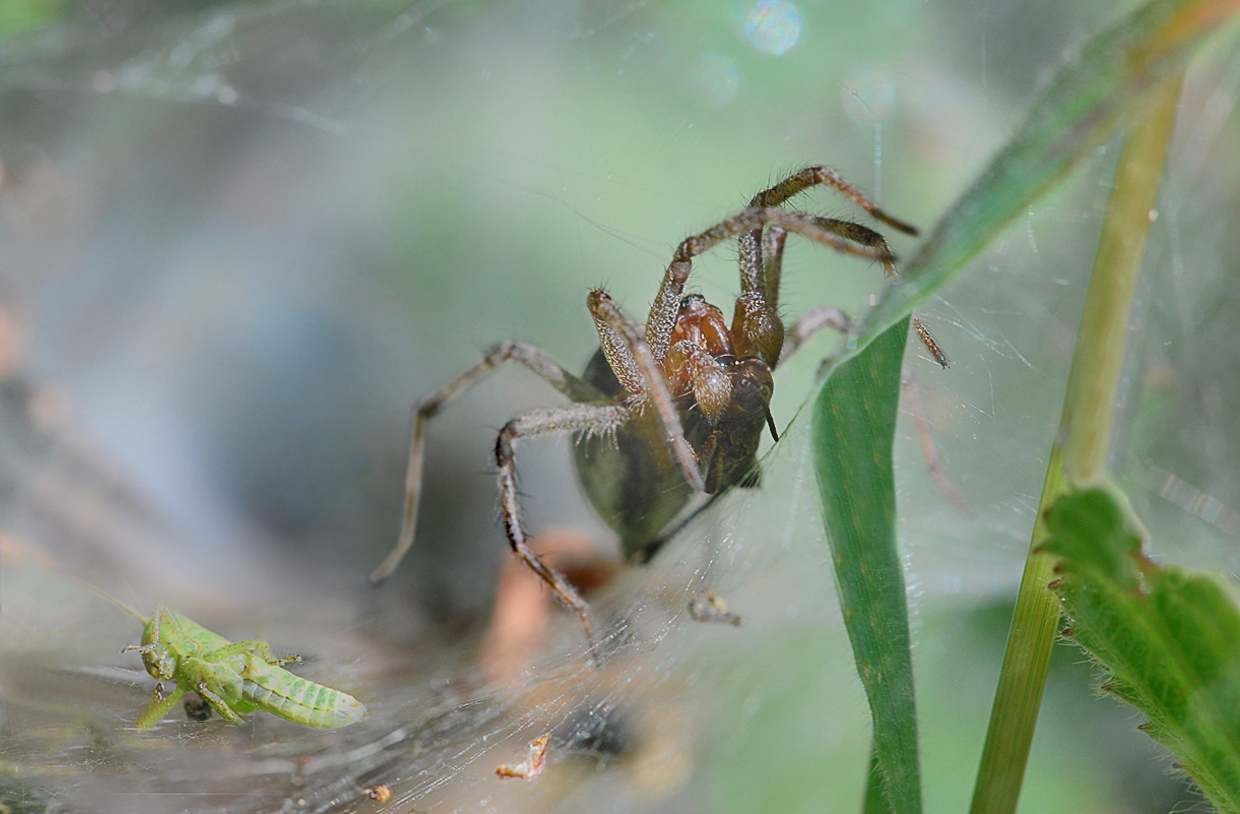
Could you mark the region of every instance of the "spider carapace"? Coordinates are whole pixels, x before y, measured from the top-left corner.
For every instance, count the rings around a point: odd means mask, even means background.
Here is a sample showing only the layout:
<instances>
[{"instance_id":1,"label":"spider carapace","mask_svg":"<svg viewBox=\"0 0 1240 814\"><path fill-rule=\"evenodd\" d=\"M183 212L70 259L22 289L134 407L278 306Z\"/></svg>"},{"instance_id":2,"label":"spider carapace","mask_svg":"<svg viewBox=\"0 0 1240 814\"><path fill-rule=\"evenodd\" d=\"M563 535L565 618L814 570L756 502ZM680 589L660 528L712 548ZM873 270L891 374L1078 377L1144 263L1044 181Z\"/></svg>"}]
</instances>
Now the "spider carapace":
<instances>
[{"instance_id":1,"label":"spider carapace","mask_svg":"<svg viewBox=\"0 0 1240 814\"><path fill-rule=\"evenodd\" d=\"M779 440L769 406L773 390L773 369L823 326L848 331L848 316L831 306L810 309L786 329L778 313L780 275L786 235L794 232L835 250L881 263L889 276L895 274L895 258L882 234L858 223L783 209L781 205L812 186L827 185L839 191L877 220L913 236L917 229L888 215L828 167L815 165L801 170L754 196L746 209L683 241L676 250L642 329L629 319L602 288L591 291L586 301L601 343L582 377L573 376L536 347L507 342L492 349L479 364L426 398L414 409L402 529L398 544L371 577L376 582L390 575L413 542L421 490L425 425L442 407L504 361L519 362L565 395L572 404L527 412L512 419L500 430L495 449L503 521L512 549L582 621L588 640L594 641L588 605L560 573L544 564L529 546L515 483L513 444L520 437L571 432L580 438L574 449L577 472L584 491L604 521L618 533L626 559L646 562L663 543L673 522L697 493L718 494L732 487L758 484L757 450L764 428ZM722 312L699 295L684 293L694 257L733 237L738 241L741 288L729 326ZM915 320L916 331L940 365L948 361L925 328Z\"/></svg>"}]
</instances>

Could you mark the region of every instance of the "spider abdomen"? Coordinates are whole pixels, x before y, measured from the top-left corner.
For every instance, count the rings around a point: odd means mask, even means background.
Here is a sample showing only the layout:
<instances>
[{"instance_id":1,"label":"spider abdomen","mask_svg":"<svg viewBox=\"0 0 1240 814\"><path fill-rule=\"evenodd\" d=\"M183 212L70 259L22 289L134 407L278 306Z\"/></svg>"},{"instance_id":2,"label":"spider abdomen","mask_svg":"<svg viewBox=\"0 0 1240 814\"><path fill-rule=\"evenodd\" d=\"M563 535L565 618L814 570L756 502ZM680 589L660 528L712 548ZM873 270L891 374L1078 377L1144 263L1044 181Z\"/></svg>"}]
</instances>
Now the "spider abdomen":
<instances>
[{"instance_id":1,"label":"spider abdomen","mask_svg":"<svg viewBox=\"0 0 1240 814\"><path fill-rule=\"evenodd\" d=\"M625 559L644 563L662 543L664 530L692 497L693 489L678 468L673 464L657 424L647 416L635 415L630 421L616 430L614 435L583 437L574 447L574 461L583 490L598 514L620 537ZM615 397L622 391L601 350L595 353L585 371L585 380L606 395Z\"/></svg>"}]
</instances>

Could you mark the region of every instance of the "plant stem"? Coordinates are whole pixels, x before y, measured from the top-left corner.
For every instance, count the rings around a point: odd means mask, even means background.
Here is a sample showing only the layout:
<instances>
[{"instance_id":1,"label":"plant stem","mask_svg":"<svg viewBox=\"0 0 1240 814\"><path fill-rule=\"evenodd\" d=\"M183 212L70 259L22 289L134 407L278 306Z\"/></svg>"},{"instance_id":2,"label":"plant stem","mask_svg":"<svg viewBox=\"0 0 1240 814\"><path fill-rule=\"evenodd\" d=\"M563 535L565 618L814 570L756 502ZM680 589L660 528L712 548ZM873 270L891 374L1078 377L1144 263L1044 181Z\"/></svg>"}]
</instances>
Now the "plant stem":
<instances>
[{"instance_id":1,"label":"plant stem","mask_svg":"<svg viewBox=\"0 0 1240 814\"><path fill-rule=\"evenodd\" d=\"M1112 409L1125 348L1128 316L1175 117L1182 72L1176 72L1152 90L1149 108L1139 112L1121 152L1072 361L1058 435L1053 446L1010 630L970 814L1012 814L1016 808L1042 697L1059 616L1059 601L1048 589L1053 567L1049 555L1035 552L1045 538L1044 510L1072 484L1098 479L1104 469L1111 435Z\"/></svg>"}]
</instances>

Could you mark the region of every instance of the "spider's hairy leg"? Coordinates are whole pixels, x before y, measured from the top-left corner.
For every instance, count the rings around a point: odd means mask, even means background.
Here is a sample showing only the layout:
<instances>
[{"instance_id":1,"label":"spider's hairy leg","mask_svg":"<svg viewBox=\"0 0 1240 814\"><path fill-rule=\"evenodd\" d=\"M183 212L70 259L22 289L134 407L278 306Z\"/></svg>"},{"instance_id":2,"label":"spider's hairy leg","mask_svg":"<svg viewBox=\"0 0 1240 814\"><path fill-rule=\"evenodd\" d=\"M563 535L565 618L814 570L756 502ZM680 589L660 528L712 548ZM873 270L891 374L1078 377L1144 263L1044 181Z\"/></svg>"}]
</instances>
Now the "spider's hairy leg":
<instances>
[{"instance_id":1,"label":"spider's hairy leg","mask_svg":"<svg viewBox=\"0 0 1240 814\"><path fill-rule=\"evenodd\" d=\"M513 361L523 365L575 402L599 401L604 397L592 386L568 372L543 352L529 345L507 342L492 348L480 363L431 394L414 408L411 424L405 499L401 531L396 546L370 576L372 582L380 582L392 574L413 544L420 500L426 424L445 405L474 386L490 371L506 361Z\"/></svg>"},{"instance_id":2,"label":"spider's hairy leg","mask_svg":"<svg viewBox=\"0 0 1240 814\"><path fill-rule=\"evenodd\" d=\"M722 220L707 230L685 239L678 247L674 256L674 261L687 261L724 241L761 228L768 225L777 226L788 232L794 232L842 253L882 262L896 260L889 251L856 244L820 224L820 218L802 213L787 211L772 207L748 209Z\"/></svg>"},{"instance_id":3,"label":"spider's hairy leg","mask_svg":"<svg viewBox=\"0 0 1240 814\"><path fill-rule=\"evenodd\" d=\"M857 243L887 252L890 257L890 249L884 237L876 231L855 222L815 216L816 221L824 228L841 235ZM927 327L915 316L912 321L912 327L935 361L945 368L950 367L950 361ZM893 259L881 261L888 278L897 280L899 276Z\"/></svg>"},{"instance_id":4,"label":"spider's hairy leg","mask_svg":"<svg viewBox=\"0 0 1240 814\"><path fill-rule=\"evenodd\" d=\"M567 580L557 571L545 565L529 546L527 533L522 521L515 476L514 441L519 438L562 432L587 432L602 434L614 431L628 419L631 413L627 406L610 402L593 404L576 404L559 408L531 411L509 421L501 430L497 438L495 453L499 474L501 509L508 539L514 551L529 568L542 579L556 597L580 618L592 651L597 650L587 604Z\"/></svg>"},{"instance_id":5,"label":"spider's hairy leg","mask_svg":"<svg viewBox=\"0 0 1240 814\"><path fill-rule=\"evenodd\" d=\"M880 261L888 278L898 279L898 272L889 245L881 233L855 222L813 215L805 215L822 228L856 243L870 248L882 253ZM927 327L918 319L913 317L913 328L933 358L944 368L949 367L950 361ZM738 299L736 320L740 321L742 301ZM764 270L767 265L766 250L764 246ZM776 230L773 226L767 233L769 242L771 233ZM738 330L735 323L732 332ZM778 275L774 284L778 286ZM767 286L771 285L768 277Z\"/></svg>"},{"instance_id":6,"label":"spider's hairy leg","mask_svg":"<svg viewBox=\"0 0 1240 814\"><path fill-rule=\"evenodd\" d=\"M687 261L727 239L739 236L742 293L737 301L731 331L740 356L757 356L772 366L777 365L784 343L784 327L777 313L777 294L783 247L787 232L795 232L840 252L879 261L893 268L895 259L885 241L873 231L852 223L842 228L839 221L770 207L749 209L725 219L712 227L683 241L677 249L673 262ZM762 248L762 257L757 257L757 236L769 225L769 235ZM858 235L872 245L856 242Z\"/></svg>"},{"instance_id":7,"label":"spider's hairy leg","mask_svg":"<svg viewBox=\"0 0 1240 814\"><path fill-rule=\"evenodd\" d=\"M773 368L777 365L784 342L785 329L777 308L783 254L787 231L779 226L771 226L763 237L761 228L742 233L738 240L741 292L736 301L731 329L738 356L758 356Z\"/></svg>"},{"instance_id":8,"label":"spider's hairy leg","mask_svg":"<svg viewBox=\"0 0 1240 814\"><path fill-rule=\"evenodd\" d=\"M761 245L761 256L760 277L751 284L753 290L760 292L771 309L776 309L778 305L782 267L782 260L787 234L787 230L774 226L767 230ZM747 280L742 276L742 291L752 290L747 285Z\"/></svg>"},{"instance_id":9,"label":"spider's hairy leg","mask_svg":"<svg viewBox=\"0 0 1240 814\"><path fill-rule=\"evenodd\" d=\"M662 364L669 350L670 338L675 326L680 302L683 295L684 285L691 271L691 263L687 261L673 261L666 271L658 293L652 305L646 322L645 339L656 362Z\"/></svg>"},{"instance_id":10,"label":"spider's hairy leg","mask_svg":"<svg viewBox=\"0 0 1240 814\"><path fill-rule=\"evenodd\" d=\"M842 310L830 305L821 305L810 309L799 316L787 333L780 358L780 363L786 362L806 341L823 328L831 328L846 336L850 334L853 326L851 318ZM944 368L948 368L951 362L929 330L920 320L914 317L912 321L912 327L934 359Z\"/></svg>"},{"instance_id":11,"label":"spider's hairy leg","mask_svg":"<svg viewBox=\"0 0 1240 814\"><path fill-rule=\"evenodd\" d=\"M765 207L778 206L809 188L818 185L827 185L839 191L876 219L904 233L916 236L918 232L917 228L889 215L829 167L819 165L807 167L794 173L771 187L756 194L750 202L751 207Z\"/></svg>"},{"instance_id":12,"label":"spider's hairy leg","mask_svg":"<svg viewBox=\"0 0 1240 814\"><path fill-rule=\"evenodd\" d=\"M777 207L815 185L827 185L839 191L879 221L907 234L918 235L918 229L889 215L829 167L811 166L798 171L772 186L755 194L749 203L751 208ZM763 239L761 227L740 235L739 248L743 292L762 291L768 308L773 311L778 305L779 280L784 236L773 225ZM889 278L896 276L895 259L886 240L879 232L851 221L807 215L822 228L854 243L876 250ZM915 320L915 330L936 360L946 368L946 357L923 324ZM733 333L742 328L743 318L754 319L755 305L738 301ZM809 335L802 333L788 349L785 341L786 356ZM759 239L763 243L759 253Z\"/></svg>"},{"instance_id":13,"label":"spider's hairy leg","mask_svg":"<svg viewBox=\"0 0 1240 814\"><path fill-rule=\"evenodd\" d=\"M972 518L976 516L970 505L947 474L942 464L938 445L934 436L934 431L923 400L921 389L912 375L905 373L901 380L901 395L910 401L909 410L916 423L918 440L924 462L940 491L965 518Z\"/></svg>"},{"instance_id":14,"label":"spider's hairy leg","mask_svg":"<svg viewBox=\"0 0 1240 814\"><path fill-rule=\"evenodd\" d=\"M684 430L661 368L637 327L602 289L593 289L586 300L600 338L601 347L609 365L624 388L636 409L653 409L679 468L695 491L703 491L705 486L693 449L685 437Z\"/></svg>"},{"instance_id":15,"label":"spider's hairy leg","mask_svg":"<svg viewBox=\"0 0 1240 814\"><path fill-rule=\"evenodd\" d=\"M889 278L898 276L890 246L882 234L866 226L850 221L814 215L810 216L822 228L858 244L872 248L884 254L886 258L879 258L885 273Z\"/></svg>"},{"instance_id":16,"label":"spider's hairy leg","mask_svg":"<svg viewBox=\"0 0 1240 814\"><path fill-rule=\"evenodd\" d=\"M851 320L845 312L833 306L821 305L805 311L793 324L786 335L780 359L781 363L787 361L806 341L820 330L829 327L846 336L851 328Z\"/></svg>"},{"instance_id":17,"label":"spider's hairy leg","mask_svg":"<svg viewBox=\"0 0 1240 814\"><path fill-rule=\"evenodd\" d=\"M950 360L937 341L922 321L915 317L911 320L913 329L936 362L940 364L942 368L947 369L950 365Z\"/></svg>"}]
</instances>

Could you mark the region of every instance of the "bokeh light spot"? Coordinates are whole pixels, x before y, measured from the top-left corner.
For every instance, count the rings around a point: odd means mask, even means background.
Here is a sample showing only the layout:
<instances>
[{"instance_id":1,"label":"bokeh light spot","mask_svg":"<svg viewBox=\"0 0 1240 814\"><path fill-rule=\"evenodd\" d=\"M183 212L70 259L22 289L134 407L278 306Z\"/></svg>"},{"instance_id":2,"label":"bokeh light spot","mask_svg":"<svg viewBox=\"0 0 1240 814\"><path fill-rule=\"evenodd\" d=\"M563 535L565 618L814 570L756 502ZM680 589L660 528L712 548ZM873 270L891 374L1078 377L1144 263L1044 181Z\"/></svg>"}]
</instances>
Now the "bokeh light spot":
<instances>
[{"instance_id":1,"label":"bokeh light spot","mask_svg":"<svg viewBox=\"0 0 1240 814\"><path fill-rule=\"evenodd\" d=\"M743 28L744 38L755 48L762 53L776 56L784 54L796 45L800 38L803 25L799 8L786 0L760 0L750 11L745 19Z\"/></svg>"}]
</instances>

